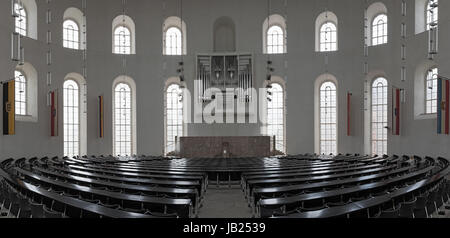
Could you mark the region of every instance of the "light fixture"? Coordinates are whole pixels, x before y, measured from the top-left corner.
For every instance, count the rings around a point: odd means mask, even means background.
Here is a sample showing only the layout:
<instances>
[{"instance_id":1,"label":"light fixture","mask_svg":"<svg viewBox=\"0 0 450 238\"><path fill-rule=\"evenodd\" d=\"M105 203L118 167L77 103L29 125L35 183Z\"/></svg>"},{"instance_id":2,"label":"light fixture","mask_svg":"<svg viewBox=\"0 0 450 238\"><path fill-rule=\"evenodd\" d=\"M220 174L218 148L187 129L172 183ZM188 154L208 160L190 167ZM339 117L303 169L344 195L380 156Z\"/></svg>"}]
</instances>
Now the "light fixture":
<instances>
[{"instance_id":1,"label":"light fixture","mask_svg":"<svg viewBox=\"0 0 450 238\"><path fill-rule=\"evenodd\" d=\"M214 71L215 73L216 79L219 79L220 77L220 75L222 71L219 67L216 67Z\"/></svg>"},{"instance_id":2,"label":"light fixture","mask_svg":"<svg viewBox=\"0 0 450 238\"><path fill-rule=\"evenodd\" d=\"M228 72L231 79L233 79L234 78L235 68L231 66L228 68Z\"/></svg>"}]
</instances>

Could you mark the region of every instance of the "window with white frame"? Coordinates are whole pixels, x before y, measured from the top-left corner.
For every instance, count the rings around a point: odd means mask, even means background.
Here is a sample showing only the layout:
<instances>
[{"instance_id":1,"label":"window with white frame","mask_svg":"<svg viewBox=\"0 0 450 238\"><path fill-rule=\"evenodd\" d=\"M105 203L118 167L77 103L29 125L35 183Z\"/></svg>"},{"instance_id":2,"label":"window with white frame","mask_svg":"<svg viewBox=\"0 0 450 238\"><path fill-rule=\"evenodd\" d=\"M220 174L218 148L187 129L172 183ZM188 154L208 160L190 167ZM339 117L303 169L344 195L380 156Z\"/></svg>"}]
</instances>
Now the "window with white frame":
<instances>
[{"instance_id":1,"label":"window with white frame","mask_svg":"<svg viewBox=\"0 0 450 238\"><path fill-rule=\"evenodd\" d=\"M372 86L371 109L371 128L372 154L377 155L383 155L387 154L388 127L388 81L384 78L381 77L374 80Z\"/></svg>"},{"instance_id":2,"label":"window with white frame","mask_svg":"<svg viewBox=\"0 0 450 238\"><path fill-rule=\"evenodd\" d=\"M437 83L438 85L438 68L434 68L430 69L427 74L425 82L425 87L426 93L425 91L426 98L425 102L426 114L432 114L437 113L437 104L438 88Z\"/></svg>"},{"instance_id":3,"label":"window with white frame","mask_svg":"<svg viewBox=\"0 0 450 238\"><path fill-rule=\"evenodd\" d=\"M381 14L377 16L373 19L372 26L372 44L373 46L387 43L388 39L388 25L387 23L388 19L386 14Z\"/></svg>"},{"instance_id":4,"label":"window with white frame","mask_svg":"<svg viewBox=\"0 0 450 238\"><path fill-rule=\"evenodd\" d=\"M320 28L320 51L323 52L336 51L337 49L337 29L336 25L332 22L325 22Z\"/></svg>"},{"instance_id":5,"label":"window with white frame","mask_svg":"<svg viewBox=\"0 0 450 238\"><path fill-rule=\"evenodd\" d=\"M438 0L428 0L426 10L426 29L429 30L430 28L434 28L437 27L438 19Z\"/></svg>"},{"instance_id":6,"label":"window with white frame","mask_svg":"<svg viewBox=\"0 0 450 238\"><path fill-rule=\"evenodd\" d=\"M64 156L72 157L75 156L79 156L80 150L80 106L79 99L80 95L79 86L74 80L66 80L63 87L64 99L63 107L64 119L63 125L64 131Z\"/></svg>"},{"instance_id":7,"label":"window with white frame","mask_svg":"<svg viewBox=\"0 0 450 238\"><path fill-rule=\"evenodd\" d=\"M278 14L272 14L265 19L262 26L262 48L263 54L283 54L287 53L287 26L286 19L282 16Z\"/></svg>"},{"instance_id":8,"label":"window with white frame","mask_svg":"<svg viewBox=\"0 0 450 238\"><path fill-rule=\"evenodd\" d=\"M177 139L183 136L183 103L182 90L178 84L172 84L167 88L166 95L166 127L167 125L166 132L166 152L168 153L176 151Z\"/></svg>"},{"instance_id":9,"label":"window with white frame","mask_svg":"<svg viewBox=\"0 0 450 238\"><path fill-rule=\"evenodd\" d=\"M281 152L285 152L284 129L284 91L282 86L277 83L273 83L268 89L268 93L267 116L267 135L271 136L275 136L276 150Z\"/></svg>"},{"instance_id":10,"label":"window with white frame","mask_svg":"<svg viewBox=\"0 0 450 238\"><path fill-rule=\"evenodd\" d=\"M80 39L79 31L79 27L77 23L75 21L71 20L65 20L63 24L63 46L66 48L75 49L79 49L80 47L80 43L79 39Z\"/></svg>"},{"instance_id":11,"label":"window with white frame","mask_svg":"<svg viewBox=\"0 0 450 238\"><path fill-rule=\"evenodd\" d=\"M280 54L284 53L284 47L285 49L284 42L284 33L283 29L279 26L277 25L273 25L268 29L267 34L267 53L270 54Z\"/></svg>"},{"instance_id":12,"label":"window with white frame","mask_svg":"<svg viewBox=\"0 0 450 238\"><path fill-rule=\"evenodd\" d=\"M14 7L15 13L16 13L18 17L15 18L15 29L16 33L18 33L23 36L27 36L27 13L24 7L16 3L15 3Z\"/></svg>"},{"instance_id":13,"label":"window with white frame","mask_svg":"<svg viewBox=\"0 0 450 238\"><path fill-rule=\"evenodd\" d=\"M336 85L332 82L327 81L323 83L320 88L320 153L328 155L331 154L337 154L337 90Z\"/></svg>"},{"instance_id":14,"label":"window with white frame","mask_svg":"<svg viewBox=\"0 0 450 238\"><path fill-rule=\"evenodd\" d=\"M176 27L171 27L167 29L165 42L166 50L165 48L166 55L181 55L182 53L182 33L180 29Z\"/></svg>"},{"instance_id":15,"label":"window with white frame","mask_svg":"<svg viewBox=\"0 0 450 238\"><path fill-rule=\"evenodd\" d=\"M131 89L129 85L124 83L120 83L115 86L114 95L115 99L114 112L114 154L123 156L132 154L132 93Z\"/></svg>"},{"instance_id":16,"label":"window with white frame","mask_svg":"<svg viewBox=\"0 0 450 238\"><path fill-rule=\"evenodd\" d=\"M131 54L131 33L129 29L127 27L123 26L119 26L115 28L114 33L114 53L117 54Z\"/></svg>"},{"instance_id":17,"label":"window with white frame","mask_svg":"<svg viewBox=\"0 0 450 238\"><path fill-rule=\"evenodd\" d=\"M15 73L15 114L24 116L27 115L27 80L25 75L20 71L16 70Z\"/></svg>"}]
</instances>

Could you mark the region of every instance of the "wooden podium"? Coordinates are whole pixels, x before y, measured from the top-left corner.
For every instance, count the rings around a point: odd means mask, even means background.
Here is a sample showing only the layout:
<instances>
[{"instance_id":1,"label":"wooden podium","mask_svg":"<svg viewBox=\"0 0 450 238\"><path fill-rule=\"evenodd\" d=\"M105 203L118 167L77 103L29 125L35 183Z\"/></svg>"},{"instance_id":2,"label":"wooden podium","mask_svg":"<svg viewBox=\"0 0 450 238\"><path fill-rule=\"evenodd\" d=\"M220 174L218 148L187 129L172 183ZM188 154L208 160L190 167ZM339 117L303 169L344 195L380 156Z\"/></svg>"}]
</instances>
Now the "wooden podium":
<instances>
[{"instance_id":1,"label":"wooden podium","mask_svg":"<svg viewBox=\"0 0 450 238\"><path fill-rule=\"evenodd\" d=\"M253 137L180 137L180 156L184 158L234 158L257 157L266 157L270 156L270 136L255 136Z\"/></svg>"}]
</instances>

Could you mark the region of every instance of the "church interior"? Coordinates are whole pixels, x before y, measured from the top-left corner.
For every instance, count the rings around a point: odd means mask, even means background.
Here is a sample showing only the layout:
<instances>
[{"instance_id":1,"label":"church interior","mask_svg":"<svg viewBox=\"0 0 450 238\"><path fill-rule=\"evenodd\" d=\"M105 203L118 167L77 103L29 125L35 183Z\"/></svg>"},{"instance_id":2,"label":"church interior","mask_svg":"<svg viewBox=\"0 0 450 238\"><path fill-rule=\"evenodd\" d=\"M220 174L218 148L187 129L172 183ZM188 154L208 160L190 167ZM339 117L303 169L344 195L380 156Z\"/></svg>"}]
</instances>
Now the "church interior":
<instances>
[{"instance_id":1,"label":"church interior","mask_svg":"<svg viewBox=\"0 0 450 238\"><path fill-rule=\"evenodd\" d=\"M0 165L0 219L69 218L262 218L363 218L449 218L450 211L450 1L436 0L64 0L2 0L0 4L0 98L1 102Z\"/></svg>"}]
</instances>

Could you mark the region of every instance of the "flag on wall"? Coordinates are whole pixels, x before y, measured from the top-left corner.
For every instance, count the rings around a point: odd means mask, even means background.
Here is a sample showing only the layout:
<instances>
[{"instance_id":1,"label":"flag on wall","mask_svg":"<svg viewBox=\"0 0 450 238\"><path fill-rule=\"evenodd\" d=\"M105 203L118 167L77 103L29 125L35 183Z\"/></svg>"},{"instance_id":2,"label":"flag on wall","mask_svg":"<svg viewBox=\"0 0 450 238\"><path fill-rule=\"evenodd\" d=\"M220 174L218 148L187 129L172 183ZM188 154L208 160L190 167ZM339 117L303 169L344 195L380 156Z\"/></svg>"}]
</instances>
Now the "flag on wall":
<instances>
[{"instance_id":1,"label":"flag on wall","mask_svg":"<svg viewBox=\"0 0 450 238\"><path fill-rule=\"evenodd\" d=\"M50 92L50 97L51 115L51 136L53 137L57 137L58 135L58 96L57 91L54 91Z\"/></svg>"},{"instance_id":2,"label":"flag on wall","mask_svg":"<svg viewBox=\"0 0 450 238\"><path fill-rule=\"evenodd\" d=\"M100 138L104 138L104 98L103 96L99 96L99 136Z\"/></svg>"},{"instance_id":3,"label":"flag on wall","mask_svg":"<svg viewBox=\"0 0 450 238\"><path fill-rule=\"evenodd\" d=\"M437 124L438 128L438 134L444 134L448 135L449 133L449 116L450 94L450 81L439 77L438 80L438 97L437 104L438 102L437 108L438 120Z\"/></svg>"},{"instance_id":4,"label":"flag on wall","mask_svg":"<svg viewBox=\"0 0 450 238\"><path fill-rule=\"evenodd\" d=\"M15 135L15 81L13 80L3 83L3 134L6 135Z\"/></svg>"},{"instance_id":5,"label":"flag on wall","mask_svg":"<svg viewBox=\"0 0 450 238\"><path fill-rule=\"evenodd\" d=\"M393 98L392 109L392 115L393 119L392 122L393 126L392 127L392 131L393 135L400 135L400 123L401 105L400 107L401 101L401 89L397 88L394 87L393 89L392 100Z\"/></svg>"},{"instance_id":6,"label":"flag on wall","mask_svg":"<svg viewBox=\"0 0 450 238\"><path fill-rule=\"evenodd\" d=\"M347 95L347 136L351 136L351 101L352 93L348 92Z\"/></svg>"}]
</instances>

